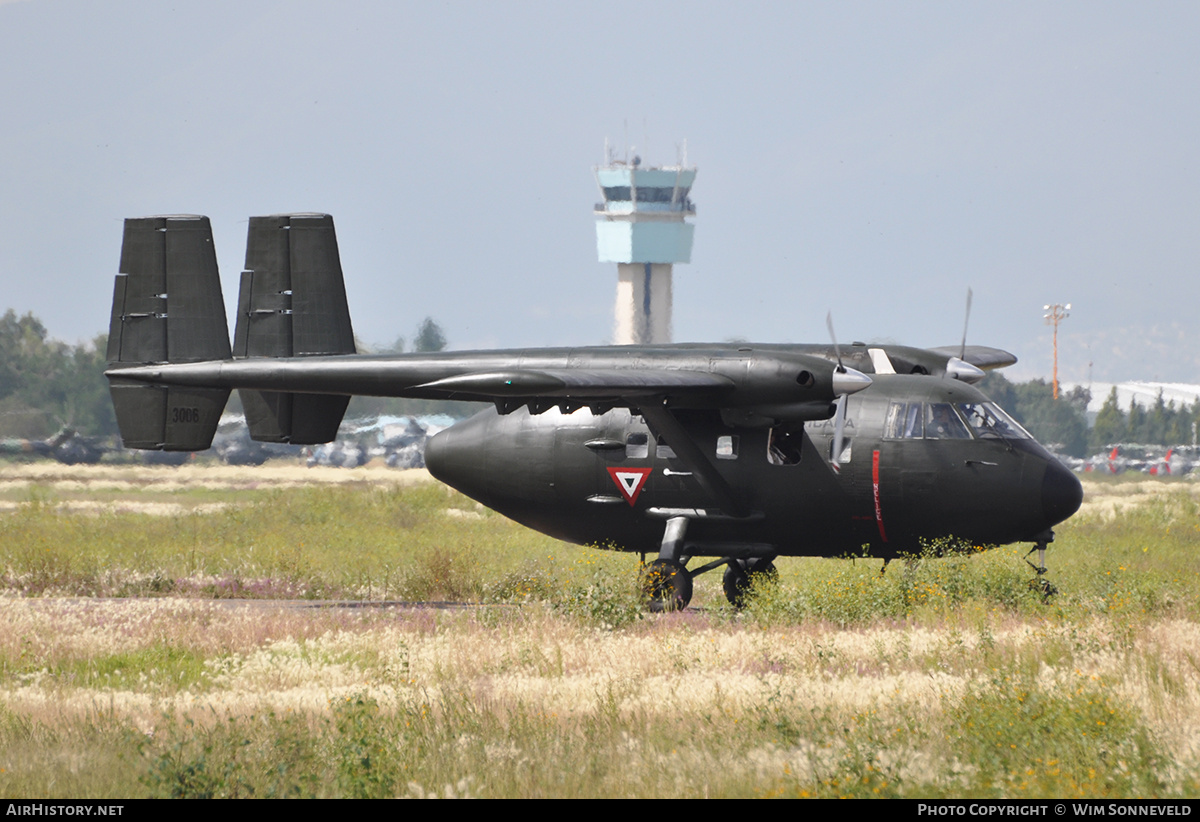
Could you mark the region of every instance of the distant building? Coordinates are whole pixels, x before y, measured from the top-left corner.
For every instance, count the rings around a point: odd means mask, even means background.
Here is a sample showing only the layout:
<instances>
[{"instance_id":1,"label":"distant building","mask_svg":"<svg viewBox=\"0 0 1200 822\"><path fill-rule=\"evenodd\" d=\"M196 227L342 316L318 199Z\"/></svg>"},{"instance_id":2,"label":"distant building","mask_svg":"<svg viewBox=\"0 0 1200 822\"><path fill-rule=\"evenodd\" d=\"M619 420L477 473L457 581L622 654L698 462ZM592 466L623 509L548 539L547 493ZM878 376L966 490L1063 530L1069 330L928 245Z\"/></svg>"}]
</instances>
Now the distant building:
<instances>
[{"instance_id":1,"label":"distant building","mask_svg":"<svg viewBox=\"0 0 1200 822\"><path fill-rule=\"evenodd\" d=\"M598 256L600 262L617 263L618 279L614 344L650 344L671 342L672 284L673 264L690 262L694 229L684 218L695 215L695 207L689 196L697 170L686 166L686 155L673 167L642 167L640 158L635 156L630 160L616 160L609 154L606 165L593 169L604 200L595 206Z\"/></svg>"}]
</instances>

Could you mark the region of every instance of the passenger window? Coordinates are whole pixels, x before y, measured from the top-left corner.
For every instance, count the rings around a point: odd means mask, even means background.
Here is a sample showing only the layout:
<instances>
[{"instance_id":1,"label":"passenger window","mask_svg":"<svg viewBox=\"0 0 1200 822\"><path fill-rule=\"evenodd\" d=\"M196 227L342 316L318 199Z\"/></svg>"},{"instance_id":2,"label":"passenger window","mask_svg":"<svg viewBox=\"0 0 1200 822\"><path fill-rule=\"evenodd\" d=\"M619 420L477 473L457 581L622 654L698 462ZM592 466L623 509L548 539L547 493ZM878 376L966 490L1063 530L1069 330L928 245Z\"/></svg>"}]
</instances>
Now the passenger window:
<instances>
[{"instance_id":1,"label":"passenger window","mask_svg":"<svg viewBox=\"0 0 1200 822\"><path fill-rule=\"evenodd\" d=\"M663 440L660 438L656 447L656 459L675 459L676 455L672 448Z\"/></svg>"},{"instance_id":2,"label":"passenger window","mask_svg":"<svg viewBox=\"0 0 1200 822\"><path fill-rule=\"evenodd\" d=\"M738 437L733 435L718 436L716 447L716 455L717 459L734 460L738 458Z\"/></svg>"},{"instance_id":3,"label":"passenger window","mask_svg":"<svg viewBox=\"0 0 1200 822\"><path fill-rule=\"evenodd\" d=\"M626 447L626 457L630 459L642 459L647 458L649 453L648 444L649 439L647 433L641 433L635 432L627 434Z\"/></svg>"}]
</instances>

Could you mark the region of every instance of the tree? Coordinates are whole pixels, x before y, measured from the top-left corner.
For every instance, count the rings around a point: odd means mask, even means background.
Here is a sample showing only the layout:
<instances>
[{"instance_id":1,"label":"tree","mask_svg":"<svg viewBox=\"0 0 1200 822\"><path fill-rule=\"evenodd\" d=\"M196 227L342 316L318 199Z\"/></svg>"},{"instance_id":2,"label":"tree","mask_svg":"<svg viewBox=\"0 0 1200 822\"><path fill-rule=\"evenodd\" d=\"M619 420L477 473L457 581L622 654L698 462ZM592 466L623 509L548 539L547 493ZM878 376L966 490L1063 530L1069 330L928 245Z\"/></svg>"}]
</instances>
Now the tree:
<instances>
[{"instance_id":1,"label":"tree","mask_svg":"<svg viewBox=\"0 0 1200 822\"><path fill-rule=\"evenodd\" d=\"M1041 379L1019 384L1010 383L1001 373L993 371L979 385L980 389L1008 412L1042 442L1058 444L1069 455L1082 456L1086 453L1087 441L1086 407L1091 395L1086 389L1078 389L1064 396L1058 401L1054 400L1052 387Z\"/></svg>"},{"instance_id":2,"label":"tree","mask_svg":"<svg viewBox=\"0 0 1200 822\"><path fill-rule=\"evenodd\" d=\"M44 438L65 425L87 435L104 435L117 432L107 384L104 377L106 337L101 334L89 344L72 346L49 338L44 325L30 313L19 317L11 308L0 319L0 432L7 436Z\"/></svg>"},{"instance_id":3,"label":"tree","mask_svg":"<svg viewBox=\"0 0 1200 822\"><path fill-rule=\"evenodd\" d=\"M1121 442L1126 438L1127 429L1125 417L1118 404L1117 390L1114 385L1101 409L1098 413L1092 430L1091 441L1093 450L1097 449L1106 445Z\"/></svg>"},{"instance_id":4,"label":"tree","mask_svg":"<svg viewBox=\"0 0 1200 822\"><path fill-rule=\"evenodd\" d=\"M436 352L443 350L447 347L447 340L441 326L431 318L427 316L419 327L413 339L413 350L420 353Z\"/></svg>"},{"instance_id":5,"label":"tree","mask_svg":"<svg viewBox=\"0 0 1200 822\"><path fill-rule=\"evenodd\" d=\"M1126 422L1126 439L1135 443L1149 442L1145 439L1147 431L1147 416L1145 410L1137 402L1136 398L1132 398Z\"/></svg>"},{"instance_id":6,"label":"tree","mask_svg":"<svg viewBox=\"0 0 1200 822\"><path fill-rule=\"evenodd\" d=\"M1027 427L1034 436L1043 442L1058 444L1068 455L1080 457L1085 455L1088 442L1086 417L1073 403L1065 399L1055 400L1053 396L1053 387L1042 380L1035 380L1015 386L1017 401L1016 408L1020 410L1018 420Z\"/></svg>"}]
</instances>

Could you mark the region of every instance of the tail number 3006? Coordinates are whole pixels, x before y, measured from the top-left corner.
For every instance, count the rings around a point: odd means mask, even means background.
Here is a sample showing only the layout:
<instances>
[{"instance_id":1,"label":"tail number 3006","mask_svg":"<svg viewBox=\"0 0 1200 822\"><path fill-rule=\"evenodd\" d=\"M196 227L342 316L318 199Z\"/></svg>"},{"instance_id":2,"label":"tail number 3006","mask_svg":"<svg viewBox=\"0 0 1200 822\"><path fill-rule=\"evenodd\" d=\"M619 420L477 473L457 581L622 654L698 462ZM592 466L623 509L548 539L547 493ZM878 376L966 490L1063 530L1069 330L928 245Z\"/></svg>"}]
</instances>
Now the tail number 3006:
<instances>
[{"instance_id":1,"label":"tail number 3006","mask_svg":"<svg viewBox=\"0 0 1200 822\"><path fill-rule=\"evenodd\" d=\"M200 412L198 408L190 407L172 407L171 412L171 421L174 423L198 423L200 420Z\"/></svg>"}]
</instances>

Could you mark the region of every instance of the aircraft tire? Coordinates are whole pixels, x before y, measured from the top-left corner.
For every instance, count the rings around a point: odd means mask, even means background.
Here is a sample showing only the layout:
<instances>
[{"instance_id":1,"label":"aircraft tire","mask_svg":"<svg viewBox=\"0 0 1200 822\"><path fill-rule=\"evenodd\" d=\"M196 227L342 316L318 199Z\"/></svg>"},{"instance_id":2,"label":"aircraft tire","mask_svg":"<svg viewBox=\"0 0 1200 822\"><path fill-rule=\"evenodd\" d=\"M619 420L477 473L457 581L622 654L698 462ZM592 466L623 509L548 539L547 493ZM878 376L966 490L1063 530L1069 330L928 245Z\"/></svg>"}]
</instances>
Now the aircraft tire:
<instances>
[{"instance_id":1,"label":"aircraft tire","mask_svg":"<svg viewBox=\"0 0 1200 822\"><path fill-rule=\"evenodd\" d=\"M760 559L751 561L745 565L739 561L733 561L728 565L723 578L723 588L728 601L739 610L746 606L750 593L755 587L773 584L778 581L778 571L771 560Z\"/></svg>"},{"instance_id":2,"label":"aircraft tire","mask_svg":"<svg viewBox=\"0 0 1200 822\"><path fill-rule=\"evenodd\" d=\"M752 584L773 584L778 581L779 575L778 571L772 560L766 559L759 559L750 561L748 571Z\"/></svg>"},{"instance_id":3,"label":"aircraft tire","mask_svg":"<svg viewBox=\"0 0 1200 822\"><path fill-rule=\"evenodd\" d=\"M641 578L641 587L643 599L649 611L655 613L678 611L687 607L693 595L693 582L690 574L683 565L675 561L660 558L645 566Z\"/></svg>"},{"instance_id":4,"label":"aircraft tire","mask_svg":"<svg viewBox=\"0 0 1200 822\"><path fill-rule=\"evenodd\" d=\"M734 560L726 568L723 578L723 588L726 598L734 608L740 610L745 607L751 587L750 576L738 561Z\"/></svg>"}]
</instances>

